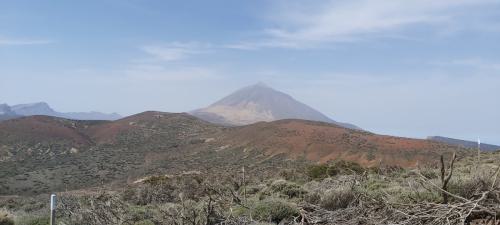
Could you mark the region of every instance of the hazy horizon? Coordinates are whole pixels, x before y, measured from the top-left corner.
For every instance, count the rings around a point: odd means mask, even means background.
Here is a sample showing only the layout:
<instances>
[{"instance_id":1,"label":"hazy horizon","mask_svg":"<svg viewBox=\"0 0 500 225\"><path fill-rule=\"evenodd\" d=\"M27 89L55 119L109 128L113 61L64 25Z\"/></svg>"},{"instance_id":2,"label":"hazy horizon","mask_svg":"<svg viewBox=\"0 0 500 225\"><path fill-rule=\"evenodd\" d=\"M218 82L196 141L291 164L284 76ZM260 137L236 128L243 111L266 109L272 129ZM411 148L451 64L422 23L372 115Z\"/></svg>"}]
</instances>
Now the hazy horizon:
<instances>
[{"instance_id":1,"label":"hazy horizon","mask_svg":"<svg viewBox=\"0 0 500 225\"><path fill-rule=\"evenodd\" d=\"M78 2L20 1L2 1L0 7L0 103L17 104L43 101L62 112L94 111L113 112L128 115L150 110L170 112L184 112L207 106L238 89L261 81L276 89L286 93L337 121L348 122L375 133L421 138L438 135L469 140L480 138L485 143L500 144L500 92L500 46L497 42L500 38L500 2L492 0L444 0L439 2L410 0L403 3L391 1L318 1L313 3L305 1L253 1L249 2L221 1L200 2L132 1L107 0Z\"/></svg>"}]
</instances>

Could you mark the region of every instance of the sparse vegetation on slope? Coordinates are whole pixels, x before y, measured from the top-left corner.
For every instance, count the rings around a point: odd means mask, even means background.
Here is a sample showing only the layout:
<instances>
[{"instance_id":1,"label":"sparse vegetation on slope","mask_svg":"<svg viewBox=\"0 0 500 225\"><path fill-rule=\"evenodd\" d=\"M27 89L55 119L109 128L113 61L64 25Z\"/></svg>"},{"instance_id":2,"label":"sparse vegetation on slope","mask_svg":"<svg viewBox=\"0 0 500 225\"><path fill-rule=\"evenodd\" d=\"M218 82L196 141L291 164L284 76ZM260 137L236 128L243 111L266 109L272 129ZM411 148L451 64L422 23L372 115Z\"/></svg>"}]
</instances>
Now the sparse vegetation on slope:
<instances>
[{"instance_id":1,"label":"sparse vegetation on slope","mask_svg":"<svg viewBox=\"0 0 500 225\"><path fill-rule=\"evenodd\" d=\"M118 189L109 187L102 189L59 193L58 220L63 224L191 224L195 225L220 224L406 224L493 224L500 202L495 196L500 194L498 162L500 153L489 153L483 155L479 164L475 161L475 157L457 158L447 188L446 195L443 196L441 168L437 166L411 169L391 168L365 169L353 163L332 162L323 166L327 168L334 166L338 168L357 168L361 170L341 169L336 173L321 177L311 175L306 168L299 170L284 167L281 172L265 179L254 173L247 171L245 183L240 170L228 170L216 175L209 172L183 173L147 177L124 188ZM47 212L45 207L37 207L40 199L24 197L10 197L2 200L0 204L14 218L19 215L40 215L40 212ZM447 158L443 161L446 169L450 169L451 158ZM316 164L308 168L317 168ZM448 198L445 204L444 196ZM296 176L289 176L293 172Z\"/></svg>"},{"instance_id":2,"label":"sparse vegetation on slope","mask_svg":"<svg viewBox=\"0 0 500 225\"><path fill-rule=\"evenodd\" d=\"M257 124L241 127L223 127L208 123L186 114L154 112L146 112L115 121L77 121L45 116L35 116L0 122L0 195L19 194L36 194L93 187L111 183L118 186L139 178L155 174L169 174L185 171L219 171L239 169L244 166L261 171L268 175L280 172L274 168L293 167L301 167L308 161L324 163L333 160L344 160L337 165L330 164L326 171L319 171L317 179L345 172L360 172L360 168L350 167L349 162L356 162L363 166L379 167L384 166L408 166L423 165L436 162L440 153L449 152L454 149L449 146L428 141L377 135L366 132L347 129L326 123L296 120L288 120Z\"/></svg>"}]
</instances>

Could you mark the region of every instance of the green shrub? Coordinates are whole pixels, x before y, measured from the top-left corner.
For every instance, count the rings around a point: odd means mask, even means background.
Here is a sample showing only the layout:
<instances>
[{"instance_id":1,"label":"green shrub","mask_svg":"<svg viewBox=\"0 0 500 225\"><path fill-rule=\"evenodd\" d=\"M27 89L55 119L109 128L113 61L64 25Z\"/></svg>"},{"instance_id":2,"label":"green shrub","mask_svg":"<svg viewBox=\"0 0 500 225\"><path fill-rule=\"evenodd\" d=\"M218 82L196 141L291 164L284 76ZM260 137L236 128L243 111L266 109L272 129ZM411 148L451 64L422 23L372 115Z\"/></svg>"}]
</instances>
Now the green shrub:
<instances>
[{"instance_id":1,"label":"green shrub","mask_svg":"<svg viewBox=\"0 0 500 225\"><path fill-rule=\"evenodd\" d=\"M169 178L166 176L153 176L146 178L143 182L147 184L155 186L156 185L160 185L169 181Z\"/></svg>"},{"instance_id":2,"label":"green shrub","mask_svg":"<svg viewBox=\"0 0 500 225\"><path fill-rule=\"evenodd\" d=\"M147 219L147 211L146 207L142 206L130 206L128 210L128 215L132 221L142 221L146 219Z\"/></svg>"},{"instance_id":3,"label":"green shrub","mask_svg":"<svg viewBox=\"0 0 500 225\"><path fill-rule=\"evenodd\" d=\"M375 191L387 188L389 187L389 183L386 181L381 180L377 179L370 179L364 183L363 186L366 190L371 191Z\"/></svg>"},{"instance_id":4,"label":"green shrub","mask_svg":"<svg viewBox=\"0 0 500 225\"><path fill-rule=\"evenodd\" d=\"M49 225L50 223L50 217L46 216L32 217L34 216L27 216L29 217L24 217L20 219L16 223L16 225Z\"/></svg>"},{"instance_id":5,"label":"green shrub","mask_svg":"<svg viewBox=\"0 0 500 225\"><path fill-rule=\"evenodd\" d=\"M142 220L144 221L135 222L134 225L154 225L154 223L150 220Z\"/></svg>"},{"instance_id":6,"label":"green shrub","mask_svg":"<svg viewBox=\"0 0 500 225\"><path fill-rule=\"evenodd\" d=\"M336 176L337 175L341 173L341 171L338 167L334 166L328 166L327 170L326 171L326 175L330 177Z\"/></svg>"},{"instance_id":7,"label":"green shrub","mask_svg":"<svg viewBox=\"0 0 500 225\"><path fill-rule=\"evenodd\" d=\"M358 163L340 160L341 161L336 161L329 164L311 165L307 168L306 172L309 177L313 179L323 179L327 177L335 176L341 174L350 174L354 173L356 174L360 174L366 171L363 167L361 167Z\"/></svg>"},{"instance_id":8,"label":"green shrub","mask_svg":"<svg viewBox=\"0 0 500 225\"><path fill-rule=\"evenodd\" d=\"M436 191L431 191L425 190L423 191L402 191L397 195L398 200L402 203L418 203L429 202L436 203L442 201L441 197L440 192Z\"/></svg>"},{"instance_id":9,"label":"green shrub","mask_svg":"<svg viewBox=\"0 0 500 225\"><path fill-rule=\"evenodd\" d=\"M348 161L341 160L339 161L333 162L333 163L329 165L330 171L335 172L334 176L340 173L355 173L360 174L366 171L366 170L357 163Z\"/></svg>"},{"instance_id":10,"label":"green shrub","mask_svg":"<svg viewBox=\"0 0 500 225\"><path fill-rule=\"evenodd\" d=\"M320 165L310 165L307 169L307 174L310 178L315 179L322 179L327 177L327 173L328 167L327 165L322 164Z\"/></svg>"},{"instance_id":11,"label":"green shrub","mask_svg":"<svg viewBox=\"0 0 500 225\"><path fill-rule=\"evenodd\" d=\"M290 182L283 180L276 180L271 184L269 188L271 192L275 193L279 193L286 196L290 198L299 197L300 197L307 193L300 185Z\"/></svg>"},{"instance_id":12,"label":"green shrub","mask_svg":"<svg viewBox=\"0 0 500 225\"><path fill-rule=\"evenodd\" d=\"M284 219L291 218L291 217L299 215L298 209L293 205L284 201L280 200L263 200L265 201L260 201L256 203L256 204L252 210L251 214L252 218L256 219L256 220L269 222L280 223Z\"/></svg>"}]
</instances>

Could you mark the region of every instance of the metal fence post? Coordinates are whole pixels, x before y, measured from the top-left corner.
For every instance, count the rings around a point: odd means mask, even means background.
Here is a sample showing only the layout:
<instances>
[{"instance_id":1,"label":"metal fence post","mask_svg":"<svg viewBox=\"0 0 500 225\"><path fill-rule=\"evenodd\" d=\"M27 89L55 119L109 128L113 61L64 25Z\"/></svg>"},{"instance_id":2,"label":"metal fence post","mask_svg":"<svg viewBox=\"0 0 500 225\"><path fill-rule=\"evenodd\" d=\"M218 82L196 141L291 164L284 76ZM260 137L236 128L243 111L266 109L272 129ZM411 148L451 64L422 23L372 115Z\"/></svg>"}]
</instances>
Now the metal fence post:
<instances>
[{"instance_id":1,"label":"metal fence post","mask_svg":"<svg viewBox=\"0 0 500 225\"><path fill-rule=\"evenodd\" d=\"M50 225L55 225L55 221L56 205L56 196L55 194L51 194L50 199Z\"/></svg>"}]
</instances>

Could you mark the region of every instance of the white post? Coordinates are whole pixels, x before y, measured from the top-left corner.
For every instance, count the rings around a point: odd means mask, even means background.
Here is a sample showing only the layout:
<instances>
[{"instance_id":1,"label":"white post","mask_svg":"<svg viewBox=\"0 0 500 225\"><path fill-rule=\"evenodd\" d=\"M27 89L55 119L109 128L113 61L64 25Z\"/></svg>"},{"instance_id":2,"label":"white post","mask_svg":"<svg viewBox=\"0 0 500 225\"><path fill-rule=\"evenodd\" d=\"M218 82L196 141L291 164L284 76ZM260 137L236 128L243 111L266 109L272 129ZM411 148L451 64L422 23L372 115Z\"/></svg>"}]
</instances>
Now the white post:
<instances>
[{"instance_id":1,"label":"white post","mask_svg":"<svg viewBox=\"0 0 500 225\"><path fill-rule=\"evenodd\" d=\"M478 165L480 162L480 148L481 142L479 138L478 139L478 143L477 141L478 145L478 153L477 157L478 161Z\"/></svg>"},{"instance_id":2,"label":"white post","mask_svg":"<svg viewBox=\"0 0 500 225\"><path fill-rule=\"evenodd\" d=\"M55 225L55 217L56 201L56 196L55 194L51 194L50 199L50 225Z\"/></svg>"},{"instance_id":3,"label":"white post","mask_svg":"<svg viewBox=\"0 0 500 225\"><path fill-rule=\"evenodd\" d=\"M245 205L246 203L246 187L245 172L245 166L242 167L243 177L243 185L244 199Z\"/></svg>"}]
</instances>

